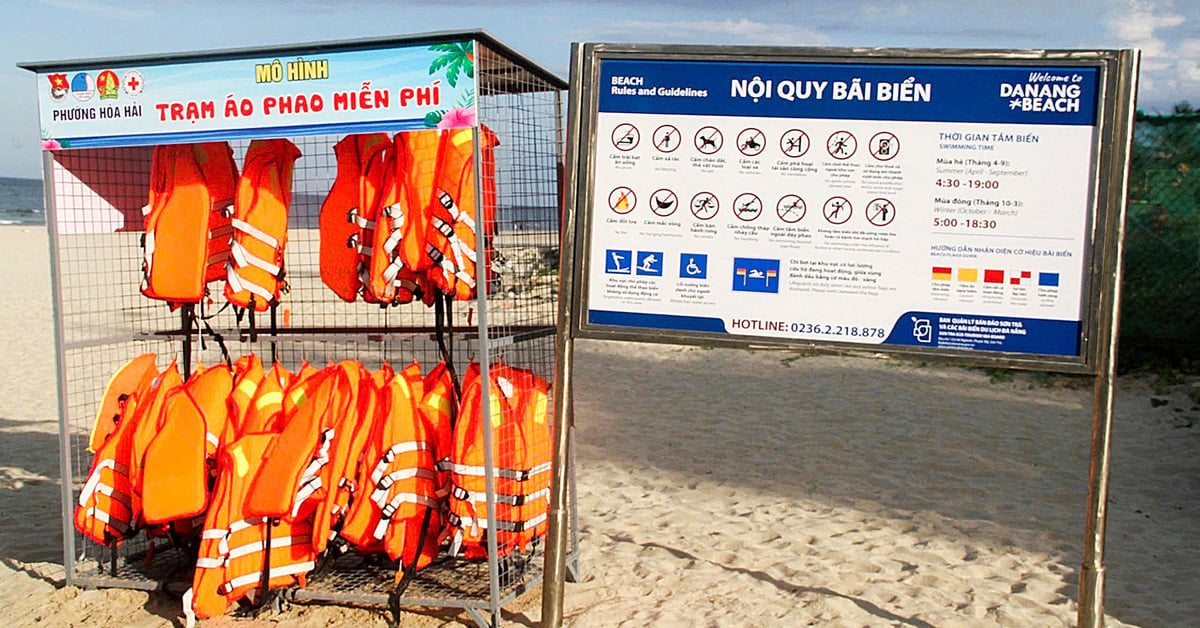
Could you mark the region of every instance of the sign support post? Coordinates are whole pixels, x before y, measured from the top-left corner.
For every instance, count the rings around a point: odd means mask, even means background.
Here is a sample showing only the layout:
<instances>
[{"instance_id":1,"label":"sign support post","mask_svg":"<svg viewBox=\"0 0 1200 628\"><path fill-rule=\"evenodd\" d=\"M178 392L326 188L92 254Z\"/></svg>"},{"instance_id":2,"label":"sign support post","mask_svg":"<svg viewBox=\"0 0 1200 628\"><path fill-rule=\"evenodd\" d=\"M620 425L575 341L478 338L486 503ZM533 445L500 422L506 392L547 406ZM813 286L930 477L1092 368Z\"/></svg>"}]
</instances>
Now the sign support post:
<instances>
[{"instance_id":1,"label":"sign support post","mask_svg":"<svg viewBox=\"0 0 1200 628\"><path fill-rule=\"evenodd\" d=\"M1101 292L1100 315L1108 324L1098 330L1100 353L1095 388L1092 441L1089 478L1089 493L1084 552L1079 581L1077 625L1081 628L1098 628L1103 625L1103 598L1105 569L1103 565L1111 455L1111 435L1116 379L1116 362L1118 342L1120 289L1122 274L1128 164L1128 151L1114 150L1109 155L1111 172L1121 174L1110 179L1108 193L1110 204L1115 205L1113 228L1107 230L1104 245L1104 274L1114 277L1108 289ZM1133 102L1139 58L1138 51L1121 51L1118 75L1113 82L1117 102ZM1129 146L1132 141L1134 109L1130 107L1125 111L1126 121L1117 127L1113 146Z\"/></svg>"},{"instance_id":2,"label":"sign support post","mask_svg":"<svg viewBox=\"0 0 1200 628\"><path fill-rule=\"evenodd\" d=\"M556 395L556 455L543 595L543 626L561 625L565 568L566 455L570 443L573 341L578 338L884 354L983 366L1090 374L1096 378L1087 539L1079 587L1079 626L1100 626L1103 619L1103 547L1114 389L1121 246L1139 54L1136 50L918 50L575 44L572 54Z\"/></svg>"}]
</instances>

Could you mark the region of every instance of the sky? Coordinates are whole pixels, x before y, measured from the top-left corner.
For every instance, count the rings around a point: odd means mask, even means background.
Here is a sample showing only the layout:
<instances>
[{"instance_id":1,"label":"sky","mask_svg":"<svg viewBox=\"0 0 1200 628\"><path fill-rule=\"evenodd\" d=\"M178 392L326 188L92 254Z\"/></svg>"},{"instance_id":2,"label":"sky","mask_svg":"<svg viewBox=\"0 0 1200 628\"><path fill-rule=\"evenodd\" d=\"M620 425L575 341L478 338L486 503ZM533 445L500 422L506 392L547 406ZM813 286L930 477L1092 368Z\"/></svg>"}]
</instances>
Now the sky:
<instances>
[{"instance_id":1,"label":"sky","mask_svg":"<svg viewBox=\"0 0 1200 628\"><path fill-rule=\"evenodd\" d=\"M307 42L408 35L435 31L483 29L561 77L567 78L571 42L857 47L1060 49L1141 48L1142 54L1138 107L1149 113L1167 113L1180 100L1200 106L1200 3L1193 0L991 0L980 2L969 0L758 0L749 3L726 0L597 0L592 2L487 0L436 1L432 0L0 0L0 173L0 177L41 177L41 164L35 75L16 67L17 62L71 60L291 44Z\"/></svg>"}]
</instances>

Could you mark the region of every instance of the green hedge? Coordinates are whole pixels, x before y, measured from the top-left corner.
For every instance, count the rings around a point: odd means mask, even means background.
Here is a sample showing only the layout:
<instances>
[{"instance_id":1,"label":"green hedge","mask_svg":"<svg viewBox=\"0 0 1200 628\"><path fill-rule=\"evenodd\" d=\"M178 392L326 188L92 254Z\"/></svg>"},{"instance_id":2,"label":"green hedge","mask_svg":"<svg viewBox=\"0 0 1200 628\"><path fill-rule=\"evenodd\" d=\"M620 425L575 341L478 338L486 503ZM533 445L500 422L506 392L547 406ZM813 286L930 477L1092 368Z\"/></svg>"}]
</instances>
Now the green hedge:
<instances>
[{"instance_id":1,"label":"green hedge","mask_svg":"<svg viewBox=\"0 0 1200 628\"><path fill-rule=\"evenodd\" d=\"M1184 113L1162 116L1150 116L1139 113L1136 119L1131 161L1122 290L1119 362L1122 370L1168 365L1190 368L1200 367L1200 275L1200 114Z\"/></svg>"}]
</instances>

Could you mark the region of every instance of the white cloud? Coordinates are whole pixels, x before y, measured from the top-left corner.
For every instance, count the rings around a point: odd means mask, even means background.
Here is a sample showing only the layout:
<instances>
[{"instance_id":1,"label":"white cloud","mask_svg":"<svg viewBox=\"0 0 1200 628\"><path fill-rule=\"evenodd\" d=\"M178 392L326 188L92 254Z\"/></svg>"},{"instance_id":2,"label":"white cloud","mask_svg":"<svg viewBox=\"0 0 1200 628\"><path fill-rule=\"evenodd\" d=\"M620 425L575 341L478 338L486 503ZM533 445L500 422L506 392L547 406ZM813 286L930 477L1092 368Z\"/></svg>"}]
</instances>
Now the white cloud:
<instances>
[{"instance_id":1,"label":"white cloud","mask_svg":"<svg viewBox=\"0 0 1200 628\"><path fill-rule=\"evenodd\" d=\"M1124 0L1113 5L1106 21L1109 32L1120 46L1141 49L1141 75L1139 83L1139 102L1156 103L1155 109L1166 102L1186 99L1200 90L1200 64L1195 60L1200 54L1200 39L1193 37L1181 38L1180 34L1194 34L1194 29L1189 22L1195 22L1195 16L1180 14L1171 3L1136 0Z\"/></svg>"},{"instance_id":2,"label":"white cloud","mask_svg":"<svg viewBox=\"0 0 1200 628\"><path fill-rule=\"evenodd\" d=\"M627 41L650 37L657 42L760 45L825 45L831 41L829 37L818 31L800 28L785 24L768 24L743 18L739 20L661 21L643 21L633 20L614 23L609 25L604 35Z\"/></svg>"}]
</instances>

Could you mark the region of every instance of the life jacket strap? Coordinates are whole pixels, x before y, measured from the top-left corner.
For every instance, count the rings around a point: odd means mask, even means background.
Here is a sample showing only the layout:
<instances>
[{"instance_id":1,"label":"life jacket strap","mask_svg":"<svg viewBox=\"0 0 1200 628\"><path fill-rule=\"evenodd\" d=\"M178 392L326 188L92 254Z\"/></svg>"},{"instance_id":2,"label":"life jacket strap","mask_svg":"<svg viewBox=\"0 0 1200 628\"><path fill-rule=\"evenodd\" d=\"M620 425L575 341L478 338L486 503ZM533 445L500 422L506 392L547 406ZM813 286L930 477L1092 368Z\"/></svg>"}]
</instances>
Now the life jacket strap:
<instances>
[{"instance_id":1,"label":"life jacket strap","mask_svg":"<svg viewBox=\"0 0 1200 628\"><path fill-rule=\"evenodd\" d=\"M347 222L357 225L360 229L373 230L375 222L373 220L367 219L360 214L359 209L356 207L349 210L347 216Z\"/></svg>"},{"instance_id":2,"label":"life jacket strap","mask_svg":"<svg viewBox=\"0 0 1200 628\"><path fill-rule=\"evenodd\" d=\"M273 277L279 277L281 272L281 267L265 259L254 255L240 243L235 240L231 244L231 255L238 268L244 268L248 266L253 266L263 270Z\"/></svg>"},{"instance_id":3,"label":"life jacket strap","mask_svg":"<svg viewBox=\"0 0 1200 628\"><path fill-rule=\"evenodd\" d=\"M92 494L101 481L101 472L105 469L111 469L116 475L128 476L128 467L122 463L117 462L111 458L107 458L96 464L92 472L89 476L81 492L79 500L79 506L85 507Z\"/></svg>"},{"instance_id":4,"label":"life jacket strap","mask_svg":"<svg viewBox=\"0 0 1200 628\"><path fill-rule=\"evenodd\" d=\"M238 275L237 270L232 263L226 264L227 276L227 282L234 292L248 292L264 299L266 303L271 303L275 301L276 297L272 292L263 287L251 282L243 282L242 278Z\"/></svg>"},{"instance_id":5,"label":"life jacket strap","mask_svg":"<svg viewBox=\"0 0 1200 628\"><path fill-rule=\"evenodd\" d=\"M485 518L479 518L467 516L461 516L451 512L447 515L448 523L453 527L476 530L485 530L494 529L505 532L521 532L535 528L547 519L547 515L543 513L527 521L512 521L498 520L494 526L489 526L490 522Z\"/></svg>"},{"instance_id":6,"label":"life jacket strap","mask_svg":"<svg viewBox=\"0 0 1200 628\"><path fill-rule=\"evenodd\" d=\"M522 506L534 502L543 497L548 497L550 492L548 487L525 495L511 495L496 493L495 498L496 503L511 506ZM452 489L452 494L454 498L468 502L481 503L486 502L486 492L474 492L455 485Z\"/></svg>"},{"instance_id":7,"label":"life jacket strap","mask_svg":"<svg viewBox=\"0 0 1200 628\"><path fill-rule=\"evenodd\" d=\"M122 504L128 508L132 509L131 499L128 494L117 490L108 484L100 483L95 486L94 494L99 494L105 496L118 503Z\"/></svg>"},{"instance_id":8,"label":"life jacket strap","mask_svg":"<svg viewBox=\"0 0 1200 628\"><path fill-rule=\"evenodd\" d=\"M211 229L209 234L210 240L214 239L232 237L234 230L231 224L226 224L224 225L220 225ZM223 210L214 209L214 213L218 212L224 214Z\"/></svg>"},{"instance_id":9,"label":"life jacket strap","mask_svg":"<svg viewBox=\"0 0 1200 628\"><path fill-rule=\"evenodd\" d=\"M274 237L251 224L238 218L231 218L230 224L234 228L253 237L263 243L276 250L280 248L278 240Z\"/></svg>"},{"instance_id":10,"label":"life jacket strap","mask_svg":"<svg viewBox=\"0 0 1200 628\"><path fill-rule=\"evenodd\" d=\"M384 507L388 500L387 494L389 489L398 481L416 478L421 478L432 481L436 479L435 473L429 469L417 467L397 470L381 478L376 485L376 489L371 494L370 499L380 507Z\"/></svg>"},{"instance_id":11,"label":"life jacket strap","mask_svg":"<svg viewBox=\"0 0 1200 628\"><path fill-rule=\"evenodd\" d=\"M531 478L551 470L553 463L547 462L535 466L529 469L523 470L497 468L493 471L495 477L517 481L526 481ZM451 462L448 466L450 471L455 474L461 475L485 477L485 467L478 465L468 465Z\"/></svg>"},{"instance_id":12,"label":"life jacket strap","mask_svg":"<svg viewBox=\"0 0 1200 628\"><path fill-rule=\"evenodd\" d=\"M426 442L418 441L403 441L394 444L386 450L372 472L371 479L372 483L378 485L383 477L387 466L394 460L397 455L404 453L408 453L428 450L429 446Z\"/></svg>"},{"instance_id":13,"label":"life jacket strap","mask_svg":"<svg viewBox=\"0 0 1200 628\"><path fill-rule=\"evenodd\" d=\"M456 223L460 223L475 231L475 225L473 217L467 212L458 207L453 198L447 192L438 189L439 201L445 209L447 209Z\"/></svg>"},{"instance_id":14,"label":"life jacket strap","mask_svg":"<svg viewBox=\"0 0 1200 628\"><path fill-rule=\"evenodd\" d=\"M269 572L268 581L280 577L304 574L315 568L315 561L306 561L298 563L271 568ZM223 584L218 589L218 593L226 595L239 588L260 582L262 578L262 570L234 578Z\"/></svg>"},{"instance_id":15,"label":"life jacket strap","mask_svg":"<svg viewBox=\"0 0 1200 628\"><path fill-rule=\"evenodd\" d=\"M130 522L125 521L113 518L111 514L97 506L93 506L86 510L85 517L91 519L101 522L117 531L123 537L127 534L130 529Z\"/></svg>"},{"instance_id":16,"label":"life jacket strap","mask_svg":"<svg viewBox=\"0 0 1200 628\"><path fill-rule=\"evenodd\" d=\"M225 568L231 560L264 551L266 545L266 541L257 541L231 547L228 551L217 557L201 557L196 560L196 566L204 568ZM270 547L275 549L311 543L311 536L306 535L271 537Z\"/></svg>"},{"instance_id":17,"label":"life jacket strap","mask_svg":"<svg viewBox=\"0 0 1200 628\"><path fill-rule=\"evenodd\" d=\"M427 496L413 493L398 493L381 509L381 518L372 534L376 540L382 540L386 534L387 529L393 516L401 504L408 503L419 504L431 509L437 509L439 506L435 500Z\"/></svg>"},{"instance_id":18,"label":"life jacket strap","mask_svg":"<svg viewBox=\"0 0 1200 628\"><path fill-rule=\"evenodd\" d=\"M202 530L201 535L201 539L218 540L218 552L226 555L229 551L228 541L231 536L243 530L260 525L266 520L261 517L250 517L233 523L227 528L207 528Z\"/></svg>"}]
</instances>

